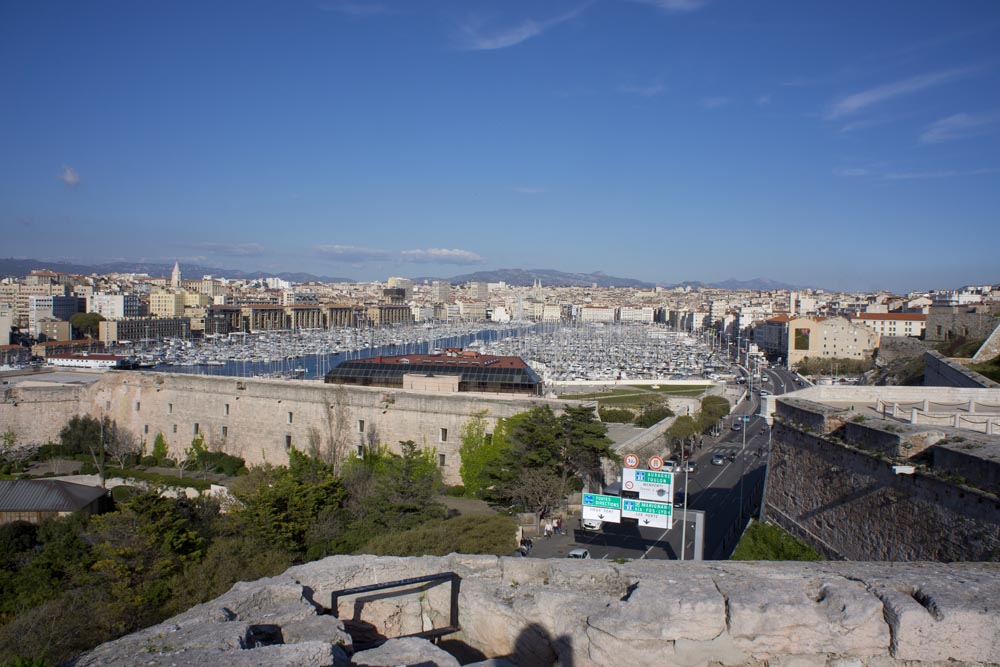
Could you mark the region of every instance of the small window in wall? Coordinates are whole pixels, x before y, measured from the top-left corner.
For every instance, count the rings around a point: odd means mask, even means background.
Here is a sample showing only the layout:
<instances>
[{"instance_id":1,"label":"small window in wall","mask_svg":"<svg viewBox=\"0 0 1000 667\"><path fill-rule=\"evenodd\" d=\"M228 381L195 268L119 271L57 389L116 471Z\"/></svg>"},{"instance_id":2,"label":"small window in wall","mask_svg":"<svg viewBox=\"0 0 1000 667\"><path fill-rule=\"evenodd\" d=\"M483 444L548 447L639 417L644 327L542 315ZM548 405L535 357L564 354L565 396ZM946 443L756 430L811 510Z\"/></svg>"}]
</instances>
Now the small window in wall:
<instances>
[{"instance_id":1,"label":"small window in wall","mask_svg":"<svg viewBox=\"0 0 1000 667\"><path fill-rule=\"evenodd\" d=\"M440 431L440 441L443 442L447 442L448 433L448 429L446 428L441 428Z\"/></svg>"},{"instance_id":2,"label":"small window in wall","mask_svg":"<svg viewBox=\"0 0 1000 667\"><path fill-rule=\"evenodd\" d=\"M173 424L172 427L172 431L173 433L177 433L177 424Z\"/></svg>"},{"instance_id":3,"label":"small window in wall","mask_svg":"<svg viewBox=\"0 0 1000 667\"><path fill-rule=\"evenodd\" d=\"M149 432L149 425L147 424L145 425L144 426L144 434L148 434Z\"/></svg>"},{"instance_id":4,"label":"small window in wall","mask_svg":"<svg viewBox=\"0 0 1000 667\"><path fill-rule=\"evenodd\" d=\"M173 413L173 405L172 403L168 403L167 406L167 413L168 415Z\"/></svg>"},{"instance_id":5,"label":"small window in wall","mask_svg":"<svg viewBox=\"0 0 1000 667\"><path fill-rule=\"evenodd\" d=\"M110 410L111 406L111 401L106 401L106 410Z\"/></svg>"},{"instance_id":6,"label":"small window in wall","mask_svg":"<svg viewBox=\"0 0 1000 667\"><path fill-rule=\"evenodd\" d=\"M225 405L224 403L224 415L227 416L230 414L230 404L226 403Z\"/></svg>"},{"instance_id":7,"label":"small window in wall","mask_svg":"<svg viewBox=\"0 0 1000 667\"><path fill-rule=\"evenodd\" d=\"M286 451L291 449L292 443L292 436L290 435L286 435L285 438L285 447Z\"/></svg>"},{"instance_id":8,"label":"small window in wall","mask_svg":"<svg viewBox=\"0 0 1000 667\"><path fill-rule=\"evenodd\" d=\"M439 466L444 467L446 464L446 455L444 454L439 454L438 456L438 460Z\"/></svg>"},{"instance_id":9,"label":"small window in wall","mask_svg":"<svg viewBox=\"0 0 1000 667\"><path fill-rule=\"evenodd\" d=\"M364 433L365 431L365 421L363 420L358 420L358 432L360 433Z\"/></svg>"},{"instance_id":10,"label":"small window in wall","mask_svg":"<svg viewBox=\"0 0 1000 667\"><path fill-rule=\"evenodd\" d=\"M194 435L198 435L200 431L199 423L195 422L193 426L193 433Z\"/></svg>"},{"instance_id":11,"label":"small window in wall","mask_svg":"<svg viewBox=\"0 0 1000 667\"><path fill-rule=\"evenodd\" d=\"M134 409L137 413L138 412L140 411L140 407L141 405L139 401L136 401L134 405Z\"/></svg>"},{"instance_id":12,"label":"small window in wall","mask_svg":"<svg viewBox=\"0 0 1000 667\"><path fill-rule=\"evenodd\" d=\"M292 424L293 422L293 412L289 411L287 414L287 424Z\"/></svg>"},{"instance_id":13,"label":"small window in wall","mask_svg":"<svg viewBox=\"0 0 1000 667\"><path fill-rule=\"evenodd\" d=\"M362 457L364 453L364 446L362 445L358 445L357 448L357 455L358 457Z\"/></svg>"},{"instance_id":14,"label":"small window in wall","mask_svg":"<svg viewBox=\"0 0 1000 667\"><path fill-rule=\"evenodd\" d=\"M488 444L492 444L493 433L485 433L484 436L485 442Z\"/></svg>"},{"instance_id":15,"label":"small window in wall","mask_svg":"<svg viewBox=\"0 0 1000 667\"><path fill-rule=\"evenodd\" d=\"M221 433L223 438L226 438L228 435L228 427L226 426L222 426L222 430Z\"/></svg>"}]
</instances>

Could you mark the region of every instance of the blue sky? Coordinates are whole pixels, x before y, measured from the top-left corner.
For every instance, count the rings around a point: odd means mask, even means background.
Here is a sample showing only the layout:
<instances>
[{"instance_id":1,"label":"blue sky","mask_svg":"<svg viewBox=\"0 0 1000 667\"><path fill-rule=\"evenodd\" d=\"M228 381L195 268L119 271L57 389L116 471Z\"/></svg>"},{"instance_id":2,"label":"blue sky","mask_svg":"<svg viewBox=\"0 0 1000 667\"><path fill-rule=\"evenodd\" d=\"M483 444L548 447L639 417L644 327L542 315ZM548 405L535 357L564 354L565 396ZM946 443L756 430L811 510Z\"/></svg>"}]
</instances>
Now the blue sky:
<instances>
[{"instance_id":1,"label":"blue sky","mask_svg":"<svg viewBox=\"0 0 1000 667\"><path fill-rule=\"evenodd\" d=\"M445 276L496 268L537 268L604 273L664 283L758 277L839 289L904 291L1000 281L1000 2L984 1L548 0L245 0L225 2L59 2L7 0L0 10L0 256L82 261L179 259L211 266L380 279L390 276Z\"/></svg>"}]
</instances>

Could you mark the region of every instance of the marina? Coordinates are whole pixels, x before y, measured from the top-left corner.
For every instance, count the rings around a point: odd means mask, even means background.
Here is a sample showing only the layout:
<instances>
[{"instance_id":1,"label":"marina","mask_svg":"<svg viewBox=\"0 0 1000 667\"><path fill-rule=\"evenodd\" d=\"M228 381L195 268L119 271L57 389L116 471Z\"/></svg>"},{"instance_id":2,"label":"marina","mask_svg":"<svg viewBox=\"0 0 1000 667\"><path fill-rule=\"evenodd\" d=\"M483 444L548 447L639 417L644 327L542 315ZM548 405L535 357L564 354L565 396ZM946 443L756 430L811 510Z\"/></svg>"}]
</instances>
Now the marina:
<instances>
[{"instance_id":1,"label":"marina","mask_svg":"<svg viewBox=\"0 0 1000 667\"><path fill-rule=\"evenodd\" d=\"M547 384L590 381L687 380L711 378L715 371L728 367L726 362L697 337L671 330L664 325L531 323L524 322L500 325L485 323L408 325L387 328L278 331L210 337L200 340L171 340L136 344L130 353L141 367L170 372L249 377L281 377L299 379L320 379L342 360L409 354L425 354L448 348L463 348L493 355L522 357Z\"/></svg>"}]
</instances>

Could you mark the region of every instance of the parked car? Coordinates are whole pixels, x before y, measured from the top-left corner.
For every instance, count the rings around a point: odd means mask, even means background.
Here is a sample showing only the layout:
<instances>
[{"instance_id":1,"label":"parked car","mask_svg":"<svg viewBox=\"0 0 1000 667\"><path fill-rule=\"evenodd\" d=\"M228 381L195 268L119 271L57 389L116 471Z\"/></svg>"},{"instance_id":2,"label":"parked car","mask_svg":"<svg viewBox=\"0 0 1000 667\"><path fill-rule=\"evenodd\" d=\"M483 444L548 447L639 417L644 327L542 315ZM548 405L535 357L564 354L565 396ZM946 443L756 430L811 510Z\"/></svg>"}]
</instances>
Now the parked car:
<instances>
[{"instance_id":1,"label":"parked car","mask_svg":"<svg viewBox=\"0 0 1000 667\"><path fill-rule=\"evenodd\" d=\"M677 472L679 468L675 460L665 460L663 464L662 470L666 472Z\"/></svg>"},{"instance_id":2,"label":"parked car","mask_svg":"<svg viewBox=\"0 0 1000 667\"><path fill-rule=\"evenodd\" d=\"M567 558L574 559L590 559L591 557L589 551L586 549L580 548L571 550L567 555Z\"/></svg>"},{"instance_id":3,"label":"parked car","mask_svg":"<svg viewBox=\"0 0 1000 667\"><path fill-rule=\"evenodd\" d=\"M593 519L583 519L581 524L583 529L593 531L599 531L603 526L603 522L599 520Z\"/></svg>"},{"instance_id":4,"label":"parked car","mask_svg":"<svg viewBox=\"0 0 1000 667\"><path fill-rule=\"evenodd\" d=\"M683 471L689 473L694 473L696 470L696 463L692 461L688 460L684 462Z\"/></svg>"},{"instance_id":5,"label":"parked car","mask_svg":"<svg viewBox=\"0 0 1000 667\"><path fill-rule=\"evenodd\" d=\"M725 457L721 454L717 454L712 457L711 462L712 465L720 465L718 466L724 465L726 461Z\"/></svg>"},{"instance_id":6,"label":"parked car","mask_svg":"<svg viewBox=\"0 0 1000 667\"><path fill-rule=\"evenodd\" d=\"M733 423L732 428L733 431L738 431L742 430L742 422L738 421Z\"/></svg>"}]
</instances>

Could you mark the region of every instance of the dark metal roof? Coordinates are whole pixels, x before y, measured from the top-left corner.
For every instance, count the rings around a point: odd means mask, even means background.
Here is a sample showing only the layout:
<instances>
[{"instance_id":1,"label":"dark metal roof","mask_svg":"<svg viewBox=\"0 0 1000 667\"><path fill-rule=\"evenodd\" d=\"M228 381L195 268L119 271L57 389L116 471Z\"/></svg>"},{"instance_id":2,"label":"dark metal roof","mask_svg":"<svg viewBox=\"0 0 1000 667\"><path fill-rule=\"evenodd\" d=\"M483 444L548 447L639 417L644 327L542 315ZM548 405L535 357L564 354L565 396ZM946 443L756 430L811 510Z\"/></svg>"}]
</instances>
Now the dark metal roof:
<instances>
[{"instance_id":1,"label":"dark metal roof","mask_svg":"<svg viewBox=\"0 0 1000 667\"><path fill-rule=\"evenodd\" d=\"M69 512L81 509L107 493L107 489L56 480L0 480L0 511L8 511Z\"/></svg>"}]
</instances>

